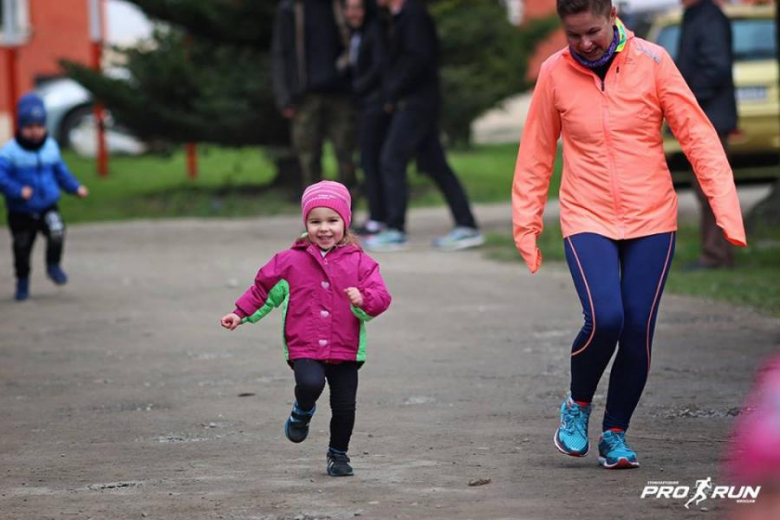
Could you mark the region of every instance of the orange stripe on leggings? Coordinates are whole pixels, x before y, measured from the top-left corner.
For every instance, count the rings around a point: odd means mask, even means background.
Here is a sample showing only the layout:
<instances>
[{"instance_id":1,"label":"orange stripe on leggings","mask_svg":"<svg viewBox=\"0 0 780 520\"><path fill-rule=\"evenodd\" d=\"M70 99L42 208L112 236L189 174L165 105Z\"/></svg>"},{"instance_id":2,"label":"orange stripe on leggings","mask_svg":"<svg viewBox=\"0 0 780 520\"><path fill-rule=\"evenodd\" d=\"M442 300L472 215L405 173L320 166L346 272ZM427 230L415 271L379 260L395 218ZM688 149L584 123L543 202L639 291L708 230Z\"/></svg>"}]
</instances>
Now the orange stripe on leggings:
<instances>
[{"instance_id":1,"label":"orange stripe on leggings","mask_svg":"<svg viewBox=\"0 0 780 520\"><path fill-rule=\"evenodd\" d=\"M675 233L673 231L670 235L670 240L666 259L663 270L659 279L655 296L648 319L646 337L647 368L649 374L651 357L650 354L650 334L653 315L660 295L664 277L668 268L671 254L673 241Z\"/></svg>"},{"instance_id":2,"label":"orange stripe on leggings","mask_svg":"<svg viewBox=\"0 0 780 520\"><path fill-rule=\"evenodd\" d=\"M582 353L590 344L595 336L596 326L596 316L591 294L585 275L575 248L569 236L567 239L577 262L586 290L591 310L592 324L592 332L586 344L580 349L572 353L572 357Z\"/></svg>"}]
</instances>

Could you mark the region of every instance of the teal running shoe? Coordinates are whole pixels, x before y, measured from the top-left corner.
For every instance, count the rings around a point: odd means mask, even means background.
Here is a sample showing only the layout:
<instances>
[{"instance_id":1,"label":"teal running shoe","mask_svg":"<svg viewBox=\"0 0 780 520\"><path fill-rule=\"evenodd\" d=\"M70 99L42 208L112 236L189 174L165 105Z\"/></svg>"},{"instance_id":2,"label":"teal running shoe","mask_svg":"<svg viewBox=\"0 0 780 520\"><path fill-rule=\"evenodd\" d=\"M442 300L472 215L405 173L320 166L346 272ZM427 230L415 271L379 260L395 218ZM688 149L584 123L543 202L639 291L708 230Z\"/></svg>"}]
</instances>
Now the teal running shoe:
<instances>
[{"instance_id":1,"label":"teal running shoe","mask_svg":"<svg viewBox=\"0 0 780 520\"><path fill-rule=\"evenodd\" d=\"M302 442L307 438L309 431L309 423L316 410L316 406L310 410L306 411L301 410L296 402L293 407L292 411L285 424L285 435L291 442L298 443Z\"/></svg>"},{"instance_id":2,"label":"teal running shoe","mask_svg":"<svg viewBox=\"0 0 780 520\"><path fill-rule=\"evenodd\" d=\"M395 229L387 229L367 238L363 242L364 248L372 252L383 252L402 251L408 248L406 233Z\"/></svg>"},{"instance_id":3,"label":"teal running shoe","mask_svg":"<svg viewBox=\"0 0 780 520\"><path fill-rule=\"evenodd\" d=\"M589 451L588 430L588 426L592 405L582 406L576 403L569 397L562 403L560 411L560 426L554 436L554 442L557 449L562 453L570 456L579 457L586 456Z\"/></svg>"},{"instance_id":4,"label":"teal running shoe","mask_svg":"<svg viewBox=\"0 0 780 520\"><path fill-rule=\"evenodd\" d=\"M456 227L445 236L435 238L433 241L433 247L442 251L457 251L482 246L485 242L485 237L476 228L460 227Z\"/></svg>"},{"instance_id":5,"label":"teal running shoe","mask_svg":"<svg viewBox=\"0 0 780 520\"><path fill-rule=\"evenodd\" d=\"M599 462L605 469L630 469L639 467L636 453L630 448L626 444L624 431L615 431L609 430L602 433L598 444L599 454Z\"/></svg>"}]
</instances>

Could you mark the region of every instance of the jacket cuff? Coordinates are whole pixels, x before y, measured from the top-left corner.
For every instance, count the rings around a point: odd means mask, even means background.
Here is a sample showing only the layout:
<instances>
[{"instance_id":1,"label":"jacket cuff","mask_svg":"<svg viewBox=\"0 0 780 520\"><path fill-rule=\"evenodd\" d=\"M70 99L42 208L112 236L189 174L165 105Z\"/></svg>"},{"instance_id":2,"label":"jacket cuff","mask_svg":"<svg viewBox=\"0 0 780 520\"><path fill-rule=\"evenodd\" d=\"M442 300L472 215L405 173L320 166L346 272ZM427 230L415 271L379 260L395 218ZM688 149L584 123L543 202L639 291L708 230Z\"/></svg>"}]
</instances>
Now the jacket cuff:
<instances>
[{"instance_id":1,"label":"jacket cuff","mask_svg":"<svg viewBox=\"0 0 780 520\"><path fill-rule=\"evenodd\" d=\"M244 311L237 307L236 307L233 313L237 315L242 319L248 317L248 314L244 312Z\"/></svg>"}]
</instances>

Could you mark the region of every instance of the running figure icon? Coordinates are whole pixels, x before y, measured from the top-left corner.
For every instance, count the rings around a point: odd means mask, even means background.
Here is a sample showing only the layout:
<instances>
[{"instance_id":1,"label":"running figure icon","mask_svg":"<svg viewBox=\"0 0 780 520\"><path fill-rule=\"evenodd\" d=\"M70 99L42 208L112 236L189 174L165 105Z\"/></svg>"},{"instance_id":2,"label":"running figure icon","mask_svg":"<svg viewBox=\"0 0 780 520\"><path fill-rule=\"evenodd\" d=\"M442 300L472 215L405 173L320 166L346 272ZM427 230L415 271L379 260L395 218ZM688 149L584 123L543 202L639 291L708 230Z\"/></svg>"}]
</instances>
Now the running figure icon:
<instances>
[{"instance_id":1,"label":"running figure icon","mask_svg":"<svg viewBox=\"0 0 780 520\"><path fill-rule=\"evenodd\" d=\"M706 490L712 489L712 477L708 477L707 479L697 480L696 483L697 488L695 493L693 497L685 504L685 508L688 509L690 504L695 501L695 505L697 505L704 500L708 498Z\"/></svg>"}]
</instances>

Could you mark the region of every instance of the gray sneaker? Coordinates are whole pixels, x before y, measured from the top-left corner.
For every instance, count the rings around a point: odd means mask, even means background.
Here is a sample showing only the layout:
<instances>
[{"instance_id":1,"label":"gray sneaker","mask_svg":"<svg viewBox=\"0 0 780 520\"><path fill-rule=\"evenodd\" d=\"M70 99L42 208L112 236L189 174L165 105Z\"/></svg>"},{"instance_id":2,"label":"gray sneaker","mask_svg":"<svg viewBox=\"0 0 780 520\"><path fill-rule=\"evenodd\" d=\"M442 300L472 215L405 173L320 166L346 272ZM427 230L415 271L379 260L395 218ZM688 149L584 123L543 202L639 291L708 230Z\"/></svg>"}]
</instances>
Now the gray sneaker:
<instances>
[{"instance_id":1,"label":"gray sneaker","mask_svg":"<svg viewBox=\"0 0 780 520\"><path fill-rule=\"evenodd\" d=\"M456 251L480 246L485 243L485 239L481 232L475 228L461 227L456 227L445 236L435 238L433 241L433 247L443 251Z\"/></svg>"}]
</instances>

